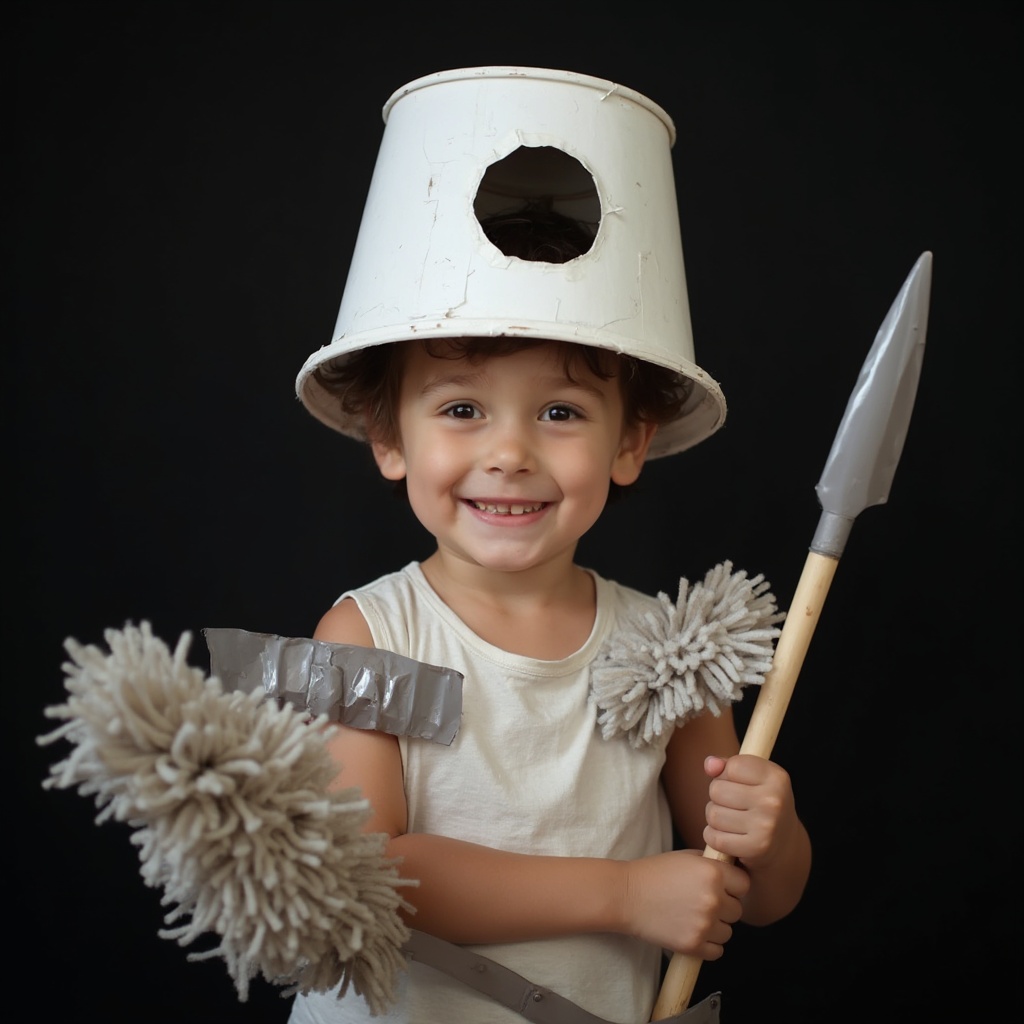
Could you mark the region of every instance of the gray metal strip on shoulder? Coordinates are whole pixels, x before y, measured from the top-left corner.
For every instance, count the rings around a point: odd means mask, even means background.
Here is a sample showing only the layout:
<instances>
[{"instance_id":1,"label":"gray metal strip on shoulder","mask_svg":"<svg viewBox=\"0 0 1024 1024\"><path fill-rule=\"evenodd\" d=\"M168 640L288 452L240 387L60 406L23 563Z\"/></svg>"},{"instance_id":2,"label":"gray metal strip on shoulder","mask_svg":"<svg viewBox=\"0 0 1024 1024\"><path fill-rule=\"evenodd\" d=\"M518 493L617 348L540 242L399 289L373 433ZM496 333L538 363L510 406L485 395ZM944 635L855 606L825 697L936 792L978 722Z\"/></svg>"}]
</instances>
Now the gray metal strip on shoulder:
<instances>
[{"instance_id":1,"label":"gray metal strip on shoulder","mask_svg":"<svg viewBox=\"0 0 1024 1024\"><path fill-rule=\"evenodd\" d=\"M613 1024L543 986L535 985L512 970L466 948L413 929L403 949L409 958L446 974L502 1004L534 1024ZM665 1020L662 1024L719 1024L721 997L719 993L714 993L692 1007Z\"/></svg>"},{"instance_id":2,"label":"gray metal strip on shoulder","mask_svg":"<svg viewBox=\"0 0 1024 1024\"><path fill-rule=\"evenodd\" d=\"M430 665L384 650L228 628L205 628L203 632L211 655L211 675L218 677L226 691L262 692L282 703L287 702L314 717L324 713L331 720L355 727L425 739L450 746L461 722L463 675L452 669Z\"/></svg>"}]
</instances>

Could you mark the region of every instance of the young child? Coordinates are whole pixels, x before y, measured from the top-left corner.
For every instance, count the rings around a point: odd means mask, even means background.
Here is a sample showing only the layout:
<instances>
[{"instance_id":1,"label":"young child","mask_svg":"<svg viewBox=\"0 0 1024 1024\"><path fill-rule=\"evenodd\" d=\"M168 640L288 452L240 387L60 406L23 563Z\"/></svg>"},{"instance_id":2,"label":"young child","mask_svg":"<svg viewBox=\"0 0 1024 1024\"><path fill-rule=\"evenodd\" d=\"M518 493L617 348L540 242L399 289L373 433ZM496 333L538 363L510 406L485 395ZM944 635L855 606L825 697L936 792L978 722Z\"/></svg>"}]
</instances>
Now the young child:
<instances>
[{"instance_id":1,"label":"young child","mask_svg":"<svg viewBox=\"0 0 1024 1024\"><path fill-rule=\"evenodd\" d=\"M340 726L330 742L339 787L359 787L373 809L365 829L386 834L403 877L419 881L403 893L416 909L407 921L415 930L469 948L608 1021L638 1024L651 1018L664 950L718 960L738 921L767 925L791 912L802 896L812 855L786 770L767 760L741 755L731 710L698 715L644 744L598 729L590 672L602 649L659 601L575 563L577 546L614 494L635 484L660 432L669 431L693 408L693 379L651 360L564 338L480 337L470 334L358 345L312 371L318 386L368 441L381 475L404 489L413 512L435 541L427 556L341 597L322 617L313 636L324 641L386 649L464 674L462 725L451 745ZM522 1019L514 1011L448 974L413 961L389 1022L504 1024ZM532 203L514 216L483 221L486 235L507 257L558 266L587 252L594 235L562 236L556 219ZM365 1001L351 991L296 996L290 1024L337 1024L371 1020ZM734 864L700 856L706 844L735 860ZM686 849L673 850L673 826Z\"/></svg>"}]
</instances>

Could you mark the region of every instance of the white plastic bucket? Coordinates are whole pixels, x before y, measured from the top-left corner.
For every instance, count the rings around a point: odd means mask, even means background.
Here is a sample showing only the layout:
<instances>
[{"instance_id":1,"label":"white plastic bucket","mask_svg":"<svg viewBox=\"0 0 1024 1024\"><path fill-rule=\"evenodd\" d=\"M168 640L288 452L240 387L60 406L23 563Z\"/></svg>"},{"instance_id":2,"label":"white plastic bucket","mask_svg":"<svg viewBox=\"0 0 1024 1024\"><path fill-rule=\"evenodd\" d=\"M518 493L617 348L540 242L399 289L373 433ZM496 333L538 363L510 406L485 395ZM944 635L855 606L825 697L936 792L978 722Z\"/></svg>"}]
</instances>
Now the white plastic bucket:
<instances>
[{"instance_id":1,"label":"white plastic bucket","mask_svg":"<svg viewBox=\"0 0 1024 1024\"><path fill-rule=\"evenodd\" d=\"M641 94L611 82L567 71L512 67L483 67L446 71L420 78L395 91L383 108L385 128L332 340L307 359L296 380L297 393L312 415L341 432L359 437L358 425L348 420L312 374L318 366L364 347L414 338L508 336L573 341L625 353L672 369L696 384L681 418L657 431L651 457L682 451L713 433L723 423L727 406L718 384L695 364L671 155L676 129L666 112ZM597 231L590 251L566 263L539 262L507 256L488 240L478 219L529 200L545 200L552 209L592 224Z\"/></svg>"}]
</instances>

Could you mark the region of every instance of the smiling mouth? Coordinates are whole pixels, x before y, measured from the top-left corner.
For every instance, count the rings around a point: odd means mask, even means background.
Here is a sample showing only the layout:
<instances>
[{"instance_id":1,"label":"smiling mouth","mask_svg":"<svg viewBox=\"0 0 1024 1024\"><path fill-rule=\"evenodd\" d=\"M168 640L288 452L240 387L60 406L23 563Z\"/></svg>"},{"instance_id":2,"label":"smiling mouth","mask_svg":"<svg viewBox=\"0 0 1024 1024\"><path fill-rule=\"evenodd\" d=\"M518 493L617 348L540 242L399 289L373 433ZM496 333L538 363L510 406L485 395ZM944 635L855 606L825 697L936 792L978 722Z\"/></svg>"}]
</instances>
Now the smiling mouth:
<instances>
[{"instance_id":1,"label":"smiling mouth","mask_svg":"<svg viewBox=\"0 0 1024 1024\"><path fill-rule=\"evenodd\" d=\"M520 504L488 503L471 500L468 503L477 510L492 514L505 515L521 515L538 511L545 507L546 503L542 502L530 504Z\"/></svg>"}]
</instances>

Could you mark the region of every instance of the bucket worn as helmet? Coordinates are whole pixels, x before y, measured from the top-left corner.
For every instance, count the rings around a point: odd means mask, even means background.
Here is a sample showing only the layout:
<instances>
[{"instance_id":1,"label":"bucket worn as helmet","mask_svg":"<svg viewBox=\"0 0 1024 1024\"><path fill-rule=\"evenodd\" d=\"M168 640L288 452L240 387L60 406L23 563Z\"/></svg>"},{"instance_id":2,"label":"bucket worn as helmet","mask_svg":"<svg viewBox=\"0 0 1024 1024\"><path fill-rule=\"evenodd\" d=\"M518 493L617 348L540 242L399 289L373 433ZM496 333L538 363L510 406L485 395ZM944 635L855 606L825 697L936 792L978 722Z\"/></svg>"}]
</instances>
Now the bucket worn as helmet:
<instances>
[{"instance_id":1,"label":"bucket worn as helmet","mask_svg":"<svg viewBox=\"0 0 1024 1024\"><path fill-rule=\"evenodd\" d=\"M313 371L366 347L410 339L505 336L575 342L623 353L673 370L693 388L678 418L658 429L648 456L657 457L682 451L707 437L723 424L727 407L719 385L695 363L671 156L676 130L666 111L639 93L608 81L567 71L514 67L480 67L439 72L416 80L396 91L383 107L384 131L332 340L308 357L296 379L296 392L307 409L330 428L361 437L360 426L318 382ZM542 209L583 226L590 248L566 263L508 255L488 237L487 222L526 209Z\"/></svg>"}]
</instances>

